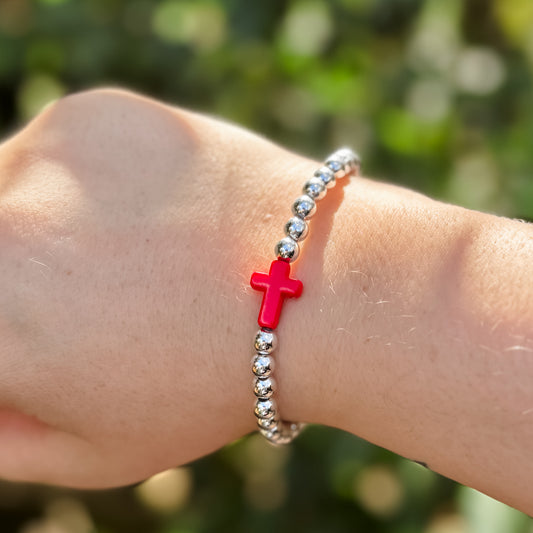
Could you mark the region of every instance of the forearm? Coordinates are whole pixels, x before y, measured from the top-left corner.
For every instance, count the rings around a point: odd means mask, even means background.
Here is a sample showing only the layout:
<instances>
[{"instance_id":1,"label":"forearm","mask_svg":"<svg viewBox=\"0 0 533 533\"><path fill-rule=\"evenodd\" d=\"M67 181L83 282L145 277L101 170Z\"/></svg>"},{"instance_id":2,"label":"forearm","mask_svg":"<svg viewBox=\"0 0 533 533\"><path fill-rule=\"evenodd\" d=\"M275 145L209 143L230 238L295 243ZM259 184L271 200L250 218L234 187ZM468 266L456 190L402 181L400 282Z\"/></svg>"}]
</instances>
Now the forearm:
<instances>
[{"instance_id":1,"label":"forearm","mask_svg":"<svg viewBox=\"0 0 533 533\"><path fill-rule=\"evenodd\" d=\"M533 285L530 267L533 260L533 231L529 225L438 203L400 188L356 179L335 197L325 199L312 223L311 234L294 272L305 284L302 301L288 302L279 329L278 371L282 409L286 417L340 427L409 458L427 463L430 468L528 512L533 512L530 491L533 468L529 449L533 440L533 305Z\"/></svg>"}]
</instances>

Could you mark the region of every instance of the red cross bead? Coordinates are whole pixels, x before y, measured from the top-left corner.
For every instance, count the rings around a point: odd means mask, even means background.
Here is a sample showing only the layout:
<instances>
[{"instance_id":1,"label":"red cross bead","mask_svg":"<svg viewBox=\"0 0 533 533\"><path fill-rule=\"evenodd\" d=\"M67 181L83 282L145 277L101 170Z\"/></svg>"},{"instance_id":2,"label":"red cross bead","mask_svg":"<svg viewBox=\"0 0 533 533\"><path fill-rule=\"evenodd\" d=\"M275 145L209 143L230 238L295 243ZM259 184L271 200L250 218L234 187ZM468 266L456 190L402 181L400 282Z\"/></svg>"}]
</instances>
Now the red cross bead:
<instances>
[{"instance_id":1,"label":"red cross bead","mask_svg":"<svg viewBox=\"0 0 533 533\"><path fill-rule=\"evenodd\" d=\"M264 293L258 320L259 326L271 329L275 329L278 324L283 300L288 297L298 298L302 294L303 285L301 281L289 277L290 273L290 264L286 261L279 259L273 261L270 267L269 274L258 272L253 272L250 283L253 288Z\"/></svg>"}]
</instances>

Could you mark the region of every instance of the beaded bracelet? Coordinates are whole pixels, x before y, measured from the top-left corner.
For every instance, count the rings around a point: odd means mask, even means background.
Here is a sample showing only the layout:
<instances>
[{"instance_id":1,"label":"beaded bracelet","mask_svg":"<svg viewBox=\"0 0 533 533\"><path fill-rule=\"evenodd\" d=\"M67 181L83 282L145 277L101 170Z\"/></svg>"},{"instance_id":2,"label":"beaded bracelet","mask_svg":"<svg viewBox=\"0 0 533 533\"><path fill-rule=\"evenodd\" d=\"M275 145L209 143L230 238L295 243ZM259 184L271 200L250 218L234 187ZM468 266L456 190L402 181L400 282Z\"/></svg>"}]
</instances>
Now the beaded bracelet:
<instances>
[{"instance_id":1,"label":"beaded bracelet","mask_svg":"<svg viewBox=\"0 0 533 533\"><path fill-rule=\"evenodd\" d=\"M299 254L299 242L305 239L308 233L307 221L316 213L316 201L323 199L328 189L334 187L337 179L359 174L360 162L358 155L348 148L342 148L332 154L304 185L303 195L296 199L292 206L293 217L285 224L285 237L278 242L275 247L276 258L271 264L269 273L253 272L250 283L253 288L264 293L258 319L258 323L261 328L256 334L254 341L255 354L252 361L252 371L254 375L254 393L256 397L254 412L260 433L274 444L286 444L291 442L298 434L304 425L300 423L282 421L273 396L275 385L272 375L274 367L273 352L276 347L277 341L274 331L278 324L283 300L287 298L297 298L302 294L303 285L301 281L290 277L290 263L296 260Z\"/></svg>"}]
</instances>

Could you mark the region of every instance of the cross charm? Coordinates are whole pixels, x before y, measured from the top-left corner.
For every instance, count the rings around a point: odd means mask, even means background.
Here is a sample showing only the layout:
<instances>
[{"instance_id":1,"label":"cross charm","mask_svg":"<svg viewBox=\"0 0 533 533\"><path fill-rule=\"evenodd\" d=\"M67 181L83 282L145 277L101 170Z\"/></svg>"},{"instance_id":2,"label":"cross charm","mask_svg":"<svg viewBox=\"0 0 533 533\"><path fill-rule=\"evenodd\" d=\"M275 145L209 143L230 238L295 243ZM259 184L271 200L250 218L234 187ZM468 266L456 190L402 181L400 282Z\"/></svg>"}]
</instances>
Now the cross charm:
<instances>
[{"instance_id":1,"label":"cross charm","mask_svg":"<svg viewBox=\"0 0 533 533\"><path fill-rule=\"evenodd\" d=\"M289 277L290 273L290 264L282 259L272 261L268 274L257 272L253 272L250 282L251 286L256 290L264 292L264 294L258 319L259 326L274 330L278 325L282 304L285 297L298 297L302 294L303 285L301 281Z\"/></svg>"}]
</instances>

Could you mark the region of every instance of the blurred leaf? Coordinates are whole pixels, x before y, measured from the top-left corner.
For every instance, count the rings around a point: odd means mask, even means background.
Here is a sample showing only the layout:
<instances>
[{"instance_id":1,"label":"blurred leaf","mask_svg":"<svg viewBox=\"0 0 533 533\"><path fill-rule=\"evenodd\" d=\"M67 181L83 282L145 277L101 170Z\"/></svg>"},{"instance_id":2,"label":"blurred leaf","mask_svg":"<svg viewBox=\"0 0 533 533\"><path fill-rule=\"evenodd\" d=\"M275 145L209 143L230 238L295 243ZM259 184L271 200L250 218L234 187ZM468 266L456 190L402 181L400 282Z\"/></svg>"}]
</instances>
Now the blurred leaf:
<instances>
[{"instance_id":1,"label":"blurred leaf","mask_svg":"<svg viewBox=\"0 0 533 533\"><path fill-rule=\"evenodd\" d=\"M54 77L44 74L34 74L26 80L21 87L18 100L20 112L24 119L30 119L43 109L47 105L60 97L65 93L65 89L61 83Z\"/></svg>"},{"instance_id":2,"label":"blurred leaf","mask_svg":"<svg viewBox=\"0 0 533 533\"><path fill-rule=\"evenodd\" d=\"M469 533L499 533L506 532L525 533L530 531L531 521L526 515L471 488L462 485L458 492L458 499L460 508L466 519L469 527Z\"/></svg>"},{"instance_id":3,"label":"blurred leaf","mask_svg":"<svg viewBox=\"0 0 533 533\"><path fill-rule=\"evenodd\" d=\"M495 11L502 28L510 40L517 44L525 44L531 37L531 30L533 23L533 3L529 0L495 0Z\"/></svg>"},{"instance_id":4,"label":"blurred leaf","mask_svg":"<svg viewBox=\"0 0 533 533\"><path fill-rule=\"evenodd\" d=\"M435 153L443 147L446 136L446 124L442 122L430 123L420 120L410 113L398 108L390 108L383 111L379 116L378 124L380 136L385 145L392 150L400 153L409 155Z\"/></svg>"}]
</instances>

